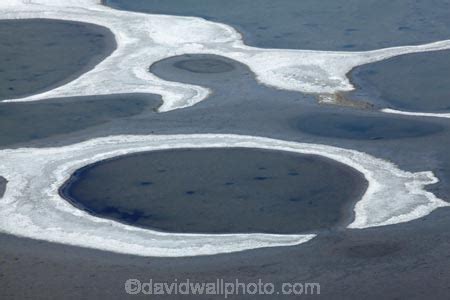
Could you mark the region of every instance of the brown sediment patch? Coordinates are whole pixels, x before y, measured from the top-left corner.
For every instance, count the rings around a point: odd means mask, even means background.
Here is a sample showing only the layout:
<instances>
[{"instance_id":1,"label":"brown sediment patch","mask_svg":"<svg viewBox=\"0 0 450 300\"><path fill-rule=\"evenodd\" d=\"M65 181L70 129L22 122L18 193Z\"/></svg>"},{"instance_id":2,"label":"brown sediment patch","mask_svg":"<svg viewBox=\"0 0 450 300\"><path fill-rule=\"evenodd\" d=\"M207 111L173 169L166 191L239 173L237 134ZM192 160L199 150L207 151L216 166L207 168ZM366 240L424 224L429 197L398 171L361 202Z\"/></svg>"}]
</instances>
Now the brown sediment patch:
<instances>
[{"instance_id":1,"label":"brown sediment patch","mask_svg":"<svg viewBox=\"0 0 450 300\"><path fill-rule=\"evenodd\" d=\"M360 109L368 110L373 109L374 105L368 102L359 100L354 100L348 97L347 93L341 92L336 92L338 93L330 94L320 94L316 95L316 98L319 104L326 105L335 105Z\"/></svg>"}]
</instances>

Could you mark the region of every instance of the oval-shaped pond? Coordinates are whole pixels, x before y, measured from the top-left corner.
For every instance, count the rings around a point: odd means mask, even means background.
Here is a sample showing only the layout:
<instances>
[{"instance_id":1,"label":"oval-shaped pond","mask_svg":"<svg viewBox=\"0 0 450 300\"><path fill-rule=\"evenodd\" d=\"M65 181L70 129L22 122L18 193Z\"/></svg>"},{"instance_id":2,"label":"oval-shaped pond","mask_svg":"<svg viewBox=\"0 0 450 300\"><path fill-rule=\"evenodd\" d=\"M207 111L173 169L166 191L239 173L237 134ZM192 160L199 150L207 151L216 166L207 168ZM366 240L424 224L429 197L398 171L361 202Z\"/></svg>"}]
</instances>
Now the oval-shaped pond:
<instances>
[{"instance_id":1,"label":"oval-shaped pond","mask_svg":"<svg viewBox=\"0 0 450 300\"><path fill-rule=\"evenodd\" d=\"M86 210L95 215L142 227L171 232L200 233L241 233L254 232L277 233L296 233L319 230L350 222L353 216L352 209L354 202L361 198L367 186L365 178L357 171L343 164L317 156L269 150L242 148L203 148L201 149L181 149L154 151L113 158L89 165L76 171L60 190L61 195L77 206Z\"/></svg>"},{"instance_id":2,"label":"oval-shaped pond","mask_svg":"<svg viewBox=\"0 0 450 300\"><path fill-rule=\"evenodd\" d=\"M200 58L195 58L191 59L189 55L186 55L187 59L176 62L174 65L177 68L196 73L207 73L205 74L213 73L223 73L228 72L234 70L234 66L232 64L228 63L224 60L218 59L213 56Z\"/></svg>"},{"instance_id":3,"label":"oval-shaped pond","mask_svg":"<svg viewBox=\"0 0 450 300\"><path fill-rule=\"evenodd\" d=\"M115 37L109 29L97 25L78 22L46 19L22 19L18 20L0 20L0 100L22 97L54 88L74 79L93 68L112 53L116 47Z\"/></svg>"}]
</instances>

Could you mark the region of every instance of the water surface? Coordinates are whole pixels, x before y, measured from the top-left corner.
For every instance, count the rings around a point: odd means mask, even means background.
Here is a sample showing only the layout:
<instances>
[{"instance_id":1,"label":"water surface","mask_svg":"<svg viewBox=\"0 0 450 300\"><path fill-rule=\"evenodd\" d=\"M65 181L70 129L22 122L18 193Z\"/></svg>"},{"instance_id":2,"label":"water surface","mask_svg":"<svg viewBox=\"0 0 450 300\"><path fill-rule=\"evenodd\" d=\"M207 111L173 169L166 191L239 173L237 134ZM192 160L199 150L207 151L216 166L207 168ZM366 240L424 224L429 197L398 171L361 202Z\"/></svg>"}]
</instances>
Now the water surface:
<instances>
[{"instance_id":1,"label":"water surface","mask_svg":"<svg viewBox=\"0 0 450 300\"><path fill-rule=\"evenodd\" d=\"M352 217L349 213L351 205L362 196L367 182L359 172L337 162L316 156L254 149L212 149L185 149L158 151L129 155L96 163L81 169L75 173L62 189L62 193L75 204L99 216L118 220L133 225L171 232L233 233L245 232L296 233L334 227L340 222L348 222Z\"/></svg>"},{"instance_id":2,"label":"water surface","mask_svg":"<svg viewBox=\"0 0 450 300\"><path fill-rule=\"evenodd\" d=\"M106 123L140 114L144 111L155 109L160 103L159 96L151 95L108 95L104 96L93 96L51 99L32 102L0 103L0 146L7 146L19 143L25 143L40 139L59 136Z\"/></svg>"},{"instance_id":3,"label":"water surface","mask_svg":"<svg viewBox=\"0 0 450 300\"><path fill-rule=\"evenodd\" d=\"M375 116L365 115L361 116L355 115L344 115L337 113L316 113L297 118L294 122L299 130L309 134L328 137L361 140L374 140L395 139L419 137L434 134L442 131L443 127L433 123L406 117L389 116Z\"/></svg>"},{"instance_id":4,"label":"water surface","mask_svg":"<svg viewBox=\"0 0 450 300\"><path fill-rule=\"evenodd\" d=\"M112 53L116 46L114 36L108 29L96 25L77 22L42 19L27 19L23 20L0 20L0 100L21 97L53 88L77 77L92 68Z\"/></svg>"},{"instance_id":5,"label":"water surface","mask_svg":"<svg viewBox=\"0 0 450 300\"><path fill-rule=\"evenodd\" d=\"M382 105L400 110L430 112L450 112L450 50L442 51L404 55L387 60L371 64L361 66L352 71L351 76L358 89L350 95L353 97L368 99Z\"/></svg>"},{"instance_id":6,"label":"water surface","mask_svg":"<svg viewBox=\"0 0 450 300\"><path fill-rule=\"evenodd\" d=\"M426 1L406 0L397 1L385 0L279 0L275 1L271 0L104 0L106 4L114 8L159 14L195 16L218 22L229 24L244 34L245 42L250 45L267 48L289 48L302 49L359 51L403 45L423 43L450 38L450 0L430 0Z\"/></svg>"},{"instance_id":7,"label":"water surface","mask_svg":"<svg viewBox=\"0 0 450 300\"><path fill-rule=\"evenodd\" d=\"M259 135L263 135L265 131L261 129L271 120L279 118L278 123L288 122L295 130L318 136L346 139L368 140L409 138L430 135L442 131L441 126L424 121L409 117L399 117L362 110L360 111L347 109L343 112L340 107L318 106L315 100L301 93L278 90L259 84L254 78L254 74L245 66L232 60L219 56L198 54L171 57L153 64L150 69L156 75L167 80L188 83L207 87L213 90L212 94L203 102L190 109L202 106L208 106L210 114L220 106L227 103L242 102L234 104L243 106L240 118L252 119L262 111L265 101L271 101L283 108L282 105L296 105L302 112L293 117L284 118L279 114L290 115L297 110L292 108L287 111L278 111L273 109L264 118L257 121L260 131ZM232 120L238 118L238 112L234 112ZM312 112L306 113L307 108L314 107Z\"/></svg>"}]
</instances>

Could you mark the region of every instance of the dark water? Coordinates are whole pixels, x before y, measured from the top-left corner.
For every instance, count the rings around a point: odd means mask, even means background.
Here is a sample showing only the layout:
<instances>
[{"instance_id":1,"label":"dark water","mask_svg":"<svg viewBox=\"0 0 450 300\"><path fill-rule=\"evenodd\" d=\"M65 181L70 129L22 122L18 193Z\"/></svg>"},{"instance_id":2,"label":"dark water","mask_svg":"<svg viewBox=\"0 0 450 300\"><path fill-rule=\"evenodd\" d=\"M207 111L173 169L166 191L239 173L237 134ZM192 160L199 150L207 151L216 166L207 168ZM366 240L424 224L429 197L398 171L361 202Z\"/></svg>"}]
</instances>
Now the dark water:
<instances>
[{"instance_id":1,"label":"dark water","mask_svg":"<svg viewBox=\"0 0 450 300\"><path fill-rule=\"evenodd\" d=\"M309 101L301 98L303 94L277 90L260 85L254 80L254 76L248 68L231 60L219 56L207 55L183 55L169 58L156 63L151 66L151 72L167 80L182 82L204 86L211 88L214 92L204 103L212 102L219 103L229 102L233 99L238 99L245 102L253 102L255 107L248 111L248 114L256 114L263 98L275 102L288 102L299 98L298 106ZM302 114L292 119L291 123L294 129L310 134L338 138L366 140L403 138L430 135L441 131L441 126L412 118L391 116L386 114L374 116L369 112L365 111L359 112L360 116L341 112L333 112L322 113L315 111L309 114ZM266 118L276 118L278 111L274 111ZM319 108L325 112L324 107Z\"/></svg>"},{"instance_id":2,"label":"dark water","mask_svg":"<svg viewBox=\"0 0 450 300\"><path fill-rule=\"evenodd\" d=\"M360 173L342 164L323 158L283 152L251 149L213 149L190 149L159 151L131 155L94 164L77 171L63 190L75 203L100 216L115 219L134 225L172 232L196 232L219 233L255 232L295 233L332 227L349 215L344 215L344 209L362 196L366 186L366 181Z\"/></svg>"},{"instance_id":3,"label":"dark water","mask_svg":"<svg viewBox=\"0 0 450 300\"><path fill-rule=\"evenodd\" d=\"M201 57L197 59L195 58L191 58L184 60L179 61L174 64L176 68L184 70L195 73L223 73L228 72L234 70L233 65L223 60L218 59L214 57Z\"/></svg>"},{"instance_id":4,"label":"dark water","mask_svg":"<svg viewBox=\"0 0 450 300\"><path fill-rule=\"evenodd\" d=\"M246 44L268 48L286 48L328 50L365 50L402 45L423 43L450 38L450 0L367 0L363 1L359 0L245 0L104 0L108 5L114 8L158 14L193 16L202 17L206 19L231 25L243 33Z\"/></svg>"},{"instance_id":5,"label":"dark water","mask_svg":"<svg viewBox=\"0 0 450 300\"><path fill-rule=\"evenodd\" d=\"M413 54L406 55L375 63L361 66L352 71L351 75L352 79L357 86L358 90L352 93L352 97L359 98L372 99L376 102L382 103L386 106L402 110L430 112L450 112L450 50L434 52Z\"/></svg>"},{"instance_id":6,"label":"dark water","mask_svg":"<svg viewBox=\"0 0 450 300\"><path fill-rule=\"evenodd\" d=\"M6 187L7 183L7 180L4 178L0 176L0 198L3 197Z\"/></svg>"},{"instance_id":7,"label":"dark water","mask_svg":"<svg viewBox=\"0 0 450 300\"><path fill-rule=\"evenodd\" d=\"M77 131L119 119L134 116L146 110L150 110L157 107L160 102L158 96L148 95L143 96L137 95L109 95L107 96L93 96L55 99L32 102L6 103L0 103L0 146L4 146L36 140L65 134Z\"/></svg>"},{"instance_id":8,"label":"dark water","mask_svg":"<svg viewBox=\"0 0 450 300\"><path fill-rule=\"evenodd\" d=\"M404 138L425 136L440 132L444 129L442 126L424 121L415 120L414 118L395 117L387 116L383 117L377 116L363 116L349 115L343 118L341 114L335 113L319 113L306 116L302 116L295 121L300 130L309 134L329 137L350 139L365 140L399 139Z\"/></svg>"},{"instance_id":9,"label":"dark water","mask_svg":"<svg viewBox=\"0 0 450 300\"><path fill-rule=\"evenodd\" d=\"M280 102L303 101L307 103L315 103L314 99L301 93L278 90L259 84L255 79L254 73L251 72L247 66L227 58L221 56L197 54L187 54L168 58L155 63L150 68L150 72L164 79L171 81L193 84L210 88L213 92L208 98L193 107L181 110L176 113L188 113L189 110L195 110L202 106L211 109L217 109L217 104L236 103L252 104L260 106L261 101L266 100Z\"/></svg>"},{"instance_id":10,"label":"dark water","mask_svg":"<svg viewBox=\"0 0 450 300\"><path fill-rule=\"evenodd\" d=\"M115 42L113 34L107 29L96 25L75 22L41 19L30 19L28 20L0 20L0 100L20 97L49 89L73 79L91 68L108 56L115 48Z\"/></svg>"},{"instance_id":11,"label":"dark water","mask_svg":"<svg viewBox=\"0 0 450 300\"><path fill-rule=\"evenodd\" d=\"M263 232L296 233L332 227L343 219L344 206L349 213L351 204L361 192L361 179L357 184L354 177L339 174L332 168L323 168L316 158L305 162L293 162L294 158L276 153L268 155L266 151L242 150L207 150L152 152L97 164L77 172L65 192L79 205L97 215L120 220L133 225L174 232ZM174 124L174 128L163 133L179 133L179 128L204 128L199 132L215 132L218 128L210 129L208 124L218 120L217 126L229 132L234 123L244 128L255 121L260 136L265 125L283 121L283 116L288 114L272 109L261 118L262 109L269 103L277 103L276 108L288 104L290 114L295 114L295 104L300 112L309 106L318 107L300 94L272 89L258 84L246 66L222 57L210 55L184 55L163 60L151 66L151 71L164 79L201 85L213 89L212 95L203 102L193 107L172 112L147 120L146 126L166 127L167 122ZM361 112L364 116L345 113L334 114L314 111L308 114L299 113L297 118L284 120L294 129L284 129L292 135L304 133L342 139L372 140L410 138L429 136L442 130L441 126L412 118L396 118L386 115L368 116L368 112ZM301 165L300 169L291 170L297 163ZM220 118L228 119L228 123L220 123ZM238 121L246 118L247 122L240 125ZM239 106L254 108L247 111Z\"/></svg>"}]
</instances>

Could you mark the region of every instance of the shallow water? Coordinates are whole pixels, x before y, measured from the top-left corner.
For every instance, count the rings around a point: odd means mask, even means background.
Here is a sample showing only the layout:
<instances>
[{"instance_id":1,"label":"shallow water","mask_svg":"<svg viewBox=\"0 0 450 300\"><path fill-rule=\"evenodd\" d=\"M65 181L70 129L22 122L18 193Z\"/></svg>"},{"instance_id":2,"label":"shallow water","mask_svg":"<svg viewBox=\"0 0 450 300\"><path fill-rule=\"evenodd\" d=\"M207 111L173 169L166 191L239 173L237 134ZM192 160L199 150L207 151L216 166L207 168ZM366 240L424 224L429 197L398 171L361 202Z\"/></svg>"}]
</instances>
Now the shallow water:
<instances>
[{"instance_id":1,"label":"shallow water","mask_svg":"<svg viewBox=\"0 0 450 300\"><path fill-rule=\"evenodd\" d=\"M138 226L173 232L196 232L219 233L253 232L296 233L333 227L340 222L348 222L351 216L344 214L344 209L362 196L366 186L366 182L362 174L342 164L320 157L273 151L250 149L185 149L149 152L103 161L81 169L75 173L62 192L76 204L99 216L110 218Z\"/></svg>"},{"instance_id":2,"label":"shallow water","mask_svg":"<svg viewBox=\"0 0 450 300\"><path fill-rule=\"evenodd\" d=\"M361 66L352 71L351 76L358 89L354 92L350 94L352 97L372 100L387 107L403 110L425 112L450 112L450 51L439 51L426 53L410 54L371 64Z\"/></svg>"},{"instance_id":3,"label":"shallow water","mask_svg":"<svg viewBox=\"0 0 450 300\"><path fill-rule=\"evenodd\" d=\"M413 0L392 1L386 0L323 0L319 2L315 0L225 0L105 0L106 4L114 8L159 14L195 16L218 22L229 24L242 32L246 43L250 45L267 48L286 48L328 50L343 50L347 51L366 50L411 44L417 44L450 38L450 1L444 0L417 1Z\"/></svg>"},{"instance_id":4,"label":"shallow water","mask_svg":"<svg viewBox=\"0 0 450 300\"><path fill-rule=\"evenodd\" d=\"M75 22L41 19L30 19L26 20L0 20L0 100L20 97L50 89L75 78L90 69L112 53L115 48L114 36L108 29L95 25Z\"/></svg>"}]
</instances>

